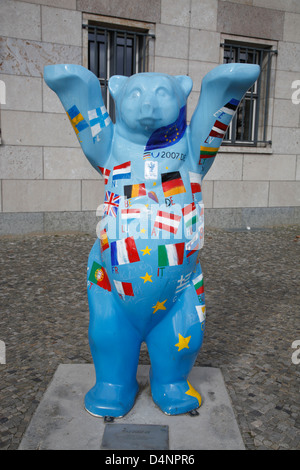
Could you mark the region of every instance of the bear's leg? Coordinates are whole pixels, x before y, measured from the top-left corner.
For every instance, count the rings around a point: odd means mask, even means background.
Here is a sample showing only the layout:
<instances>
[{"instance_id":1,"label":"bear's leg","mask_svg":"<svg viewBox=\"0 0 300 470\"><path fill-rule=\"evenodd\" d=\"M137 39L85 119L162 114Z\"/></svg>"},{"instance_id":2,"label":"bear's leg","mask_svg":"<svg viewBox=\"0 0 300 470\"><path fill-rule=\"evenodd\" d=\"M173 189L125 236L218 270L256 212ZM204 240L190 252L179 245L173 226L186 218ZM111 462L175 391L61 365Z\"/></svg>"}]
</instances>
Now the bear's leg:
<instances>
[{"instance_id":1,"label":"bear's leg","mask_svg":"<svg viewBox=\"0 0 300 470\"><path fill-rule=\"evenodd\" d=\"M85 407L87 411L96 416L105 416L120 417L125 415L132 408L138 389L136 377L141 341L137 332L122 314L120 302L115 298L113 293L97 285L88 285L88 294L90 314L89 335L89 342L95 368L96 382L94 386L85 396ZM89 270L94 259L91 251L89 262ZM101 264L100 259L95 260Z\"/></svg>"},{"instance_id":2,"label":"bear's leg","mask_svg":"<svg viewBox=\"0 0 300 470\"><path fill-rule=\"evenodd\" d=\"M202 344L205 324L204 317L205 313L204 294L200 295L200 302L192 281L189 286L175 302L173 307L163 320L151 331L146 340L151 361L150 379L152 396L154 401L164 413L174 415L188 412L197 408L201 405L201 396L188 381L188 376L193 366ZM197 278L202 271L199 264L193 279Z\"/></svg>"}]
</instances>

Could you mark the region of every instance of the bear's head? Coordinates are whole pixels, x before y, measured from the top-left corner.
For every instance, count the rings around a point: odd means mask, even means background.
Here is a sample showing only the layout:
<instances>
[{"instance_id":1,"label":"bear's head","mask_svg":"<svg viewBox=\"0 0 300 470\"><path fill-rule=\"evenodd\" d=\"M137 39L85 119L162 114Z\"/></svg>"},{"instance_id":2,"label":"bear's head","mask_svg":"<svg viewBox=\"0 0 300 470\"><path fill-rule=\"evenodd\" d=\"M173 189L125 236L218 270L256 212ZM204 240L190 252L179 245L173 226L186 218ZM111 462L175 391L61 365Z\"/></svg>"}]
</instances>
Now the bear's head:
<instances>
[{"instance_id":1,"label":"bear's head","mask_svg":"<svg viewBox=\"0 0 300 470\"><path fill-rule=\"evenodd\" d=\"M114 99L116 107L116 124L120 129L122 134L132 140L138 140L138 136L143 136L148 138L154 131L176 121L182 108L186 106L187 99L192 88L193 83L191 78L187 76L172 76L160 73L140 73L128 77L115 75L111 77L109 81L109 90Z\"/></svg>"}]
</instances>

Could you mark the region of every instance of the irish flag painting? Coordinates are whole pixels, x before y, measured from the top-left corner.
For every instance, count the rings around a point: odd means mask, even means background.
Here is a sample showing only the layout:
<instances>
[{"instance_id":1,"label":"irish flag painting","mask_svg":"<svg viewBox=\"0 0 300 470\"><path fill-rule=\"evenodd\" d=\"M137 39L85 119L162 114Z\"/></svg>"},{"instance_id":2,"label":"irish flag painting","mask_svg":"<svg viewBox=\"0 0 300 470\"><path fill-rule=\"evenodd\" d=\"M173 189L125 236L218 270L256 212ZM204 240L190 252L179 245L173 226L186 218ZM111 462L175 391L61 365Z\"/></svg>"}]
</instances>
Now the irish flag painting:
<instances>
[{"instance_id":1,"label":"irish flag painting","mask_svg":"<svg viewBox=\"0 0 300 470\"><path fill-rule=\"evenodd\" d=\"M105 270L100 264L95 261L94 260L88 279L90 282L99 286L106 290L111 291L111 287L109 279L107 274Z\"/></svg>"}]
</instances>

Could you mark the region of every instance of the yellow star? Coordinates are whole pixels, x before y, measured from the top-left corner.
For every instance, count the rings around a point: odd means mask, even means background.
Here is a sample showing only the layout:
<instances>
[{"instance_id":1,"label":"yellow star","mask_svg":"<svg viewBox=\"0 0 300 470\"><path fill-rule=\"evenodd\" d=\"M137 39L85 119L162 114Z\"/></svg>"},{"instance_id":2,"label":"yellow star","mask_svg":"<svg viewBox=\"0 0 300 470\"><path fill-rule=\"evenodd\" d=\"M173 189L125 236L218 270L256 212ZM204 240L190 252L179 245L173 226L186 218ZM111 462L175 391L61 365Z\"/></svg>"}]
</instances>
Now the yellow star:
<instances>
[{"instance_id":1,"label":"yellow star","mask_svg":"<svg viewBox=\"0 0 300 470\"><path fill-rule=\"evenodd\" d=\"M162 302L160 302L158 301L155 306L151 307L154 309L153 314L157 312L159 310L166 310L166 307L164 305L167 300L167 299Z\"/></svg>"},{"instance_id":2,"label":"yellow star","mask_svg":"<svg viewBox=\"0 0 300 470\"><path fill-rule=\"evenodd\" d=\"M144 228L140 230L141 233L145 233L146 231Z\"/></svg>"},{"instance_id":3,"label":"yellow star","mask_svg":"<svg viewBox=\"0 0 300 470\"><path fill-rule=\"evenodd\" d=\"M149 248L147 245L145 249L141 249L142 253L143 251L143 256L147 254L151 255L150 254L150 251L153 249L149 249Z\"/></svg>"},{"instance_id":4,"label":"yellow star","mask_svg":"<svg viewBox=\"0 0 300 470\"><path fill-rule=\"evenodd\" d=\"M144 277L139 277L142 278L144 281L145 284L148 280L148 282L153 282L151 278L152 276L153 275L149 275L147 272Z\"/></svg>"},{"instance_id":5,"label":"yellow star","mask_svg":"<svg viewBox=\"0 0 300 470\"><path fill-rule=\"evenodd\" d=\"M156 186L156 182L153 182L153 186Z\"/></svg>"},{"instance_id":6,"label":"yellow star","mask_svg":"<svg viewBox=\"0 0 300 470\"><path fill-rule=\"evenodd\" d=\"M179 342L174 346L178 347L178 351L180 351L185 348L187 348L189 349L188 343L189 343L191 336L184 338L180 333L179 335Z\"/></svg>"},{"instance_id":7,"label":"yellow star","mask_svg":"<svg viewBox=\"0 0 300 470\"><path fill-rule=\"evenodd\" d=\"M189 389L184 393L190 396L195 397L198 401L200 407L201 405L202 399L200 394L195 390L189 382L188 380L187 382Z\"/></svg>"}]
</instances>

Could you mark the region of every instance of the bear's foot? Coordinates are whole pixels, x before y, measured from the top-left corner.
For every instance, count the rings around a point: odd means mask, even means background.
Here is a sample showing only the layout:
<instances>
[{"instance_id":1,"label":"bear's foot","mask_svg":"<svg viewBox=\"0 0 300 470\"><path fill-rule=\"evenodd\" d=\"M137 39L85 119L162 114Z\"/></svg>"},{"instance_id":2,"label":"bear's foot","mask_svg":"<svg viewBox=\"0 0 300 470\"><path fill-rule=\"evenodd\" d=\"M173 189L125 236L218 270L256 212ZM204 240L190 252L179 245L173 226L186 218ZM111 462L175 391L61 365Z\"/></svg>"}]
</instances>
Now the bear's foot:
<instances>
[{"instance_id":1,"label":"bear's foot","mask_svg":"<svg viewBox=\"0 0 300 470\"><path fill-rule=\"evenodd\" d=\"M101 417L109 416L115 418L124 416L130 411L134 404L136 395L138 391L138 385L136 381L131 387L127 385L113 385L115 384L101 382L96 384L85 396L85 409L94 416Z\"/></svg>"},{"instance_id":2,"label":"bear's foot","mask_svg":"<svg viewBox=\"0 0 300 470\"><path fill-rule=\"evenodd\" d=\"M191 412L201 406L201 402L202 400L200 395L191 385L188 381L185 380L170 384L163 384L151 381L151 391L154 402L165 414L174 415Z\"/></svg>"}]
</instances>

